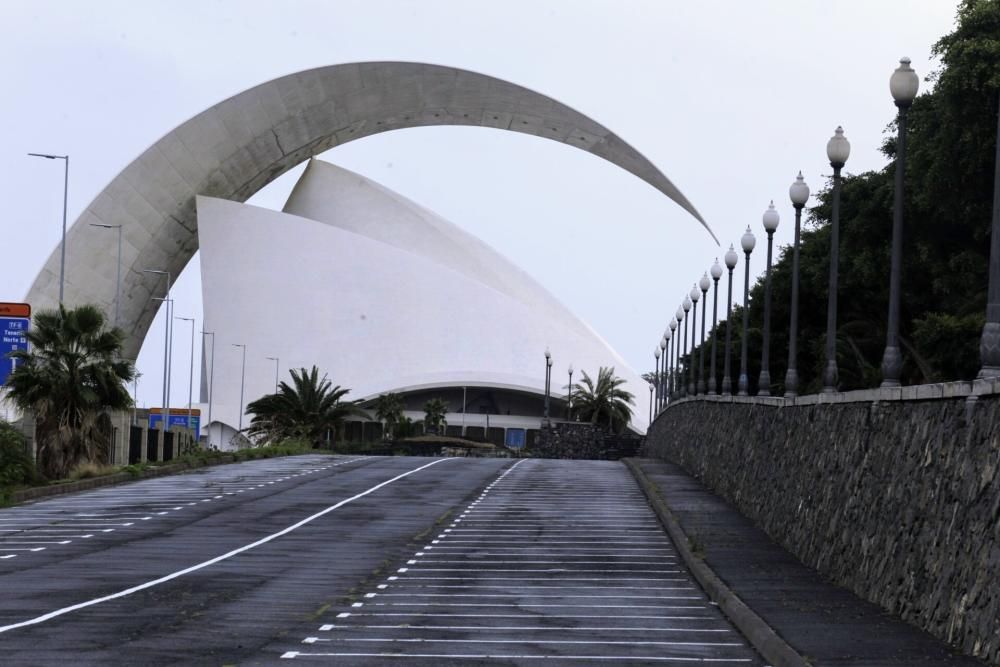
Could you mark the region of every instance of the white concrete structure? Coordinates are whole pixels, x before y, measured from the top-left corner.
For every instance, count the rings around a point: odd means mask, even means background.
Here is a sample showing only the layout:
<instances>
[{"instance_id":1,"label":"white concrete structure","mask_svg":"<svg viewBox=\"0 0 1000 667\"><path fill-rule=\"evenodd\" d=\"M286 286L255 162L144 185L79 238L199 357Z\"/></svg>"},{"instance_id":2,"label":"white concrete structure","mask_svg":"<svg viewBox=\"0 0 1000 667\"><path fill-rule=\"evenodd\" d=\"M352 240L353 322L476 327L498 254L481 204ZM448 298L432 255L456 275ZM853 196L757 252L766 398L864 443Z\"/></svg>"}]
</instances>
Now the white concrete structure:
<instances>
[{"instance_id":1,"label":"white concrete structure","mask_svg":"<svg viewBox=\"0 0 1000 667\"><path fill-rule=\"evenodd\" d=\"M544 386L544 350L550 347L554 360L552 392L562 394L568 364L595 376L599 366L614 366L636 398L633 428L645 431L647 386L606 343L519 268L474 237L431 212L361 176L327 163L312 161L291 194L283 213L206 196L197 199L205 329L216 332L214 420L238 424L242 350L231 345L247 344L246 403L273 391L275 364L266 357L279 357L283 379L289 368L317 366L337 384L352 388L351 398L369 398L388 391L406 391L434 387L498 387L542 395Z\"/></svg>"},{"instance_id":2,"label":"white concrete structure","mask_svg":"<svg viewBox=\"0 0 1000 667\"><path fill-rule=\"evenodd\" d=\"M107 260L107 238L87 232L89 223L122 225L124 265L120 324L127 334L123 354L134 359L160 303L150 299L163 293L163 277L141 273L150 266L179 275L199 246L195 196L202 195L242 202L290 168L337 145L380 132L411 127L437 125L469 125L511 130L565 143L605 159L645 180L705 224L698 212L682 193L645 157L605 127L554 99L493 77L454 68L419 63L371 62L328 66L285 76L240 93L197 115L161 138L127 167L94 200L67 233L65 299L68 305L88 303L110 306L115 296L115 266ZM26 298L36 309L52 307L58 303L59 253L57 247L35 280Z\"/></svg>"}]
</instances>

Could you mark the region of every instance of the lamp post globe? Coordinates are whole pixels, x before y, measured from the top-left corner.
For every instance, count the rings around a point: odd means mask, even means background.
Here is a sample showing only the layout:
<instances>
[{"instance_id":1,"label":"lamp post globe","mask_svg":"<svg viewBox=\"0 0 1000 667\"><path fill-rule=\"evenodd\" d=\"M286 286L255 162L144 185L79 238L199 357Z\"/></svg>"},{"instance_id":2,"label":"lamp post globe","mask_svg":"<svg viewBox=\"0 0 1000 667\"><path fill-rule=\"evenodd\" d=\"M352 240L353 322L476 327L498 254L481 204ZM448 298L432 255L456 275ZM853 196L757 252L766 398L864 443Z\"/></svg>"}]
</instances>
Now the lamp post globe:
<instances>
[{"instance_id":1,"label":"lamp post globe","mask_svg":"<svg viewBox=\"0 0 1000 667\"><path fill-rule=\"evenodd\" d=\"M762 338L762 346L761 369L758 381L758 396L770 396L770 388L771 382L769 369L770 322L771 300L771 279L773 235L778 227L780 218L772 200L762 217L763 226L767 235L767 248L765 282L764 316Z\"/></svg>"},{"instance_id":2,"label":"lamp post globe","mask_svg":"<svg viewBox=\"0 0 1000 667\"><path fill-rule=\"evenodd\" d=\"M727 306L725 350L724 371L722 385L722 395L731 395L732 386L731 369L731 351L733 288L733 273L738 261L738 255L731 244L728 251L724 254L724 261L728 271L728 291Z\"/></svg>"},{"instance_id":3,"label":"lamp post globe","mask_svg":"<svg viewBox=\"0 0 1000 667\"><path fill-rule=\"evenodd\" d=\"M808 200L810 191L800 171L796 179L789 188L789 196L795 210L795 223L792 262L792 281L790 313L788 363L785 379L785 398L795 398L798 394L797 352L798 311L799 295L799 252L801 225L801 212Z\"/></svg>"},{"instance_id":4,"label":"lamp post globe","mask_svg":"<svg viewBox=\"0 0 1000 667\"><path fill-rule=\"evenodd\" d=\"M756 244L756 239L749 226L741 239L741 246L745 254L745 283L743 305L743 323L741 341L741 367L738 385L738 395L747 397L749 388L747 362L748 350L748 330L749 322L748 313L750 256Z\"/></svg>"},{"instance_id":5,"label":"lamp post globe","mask_svg":"<svg viewBox=\"0 0 1000 667\"><path fill-rule=\"evenodd\" d=\"M706 329L707 307L707 292L712 283L706 271L699 281L698 286L702 295L702 309L701 332L699 350L698 380L697 385L698 394L705 394L707 389L706 385L705 368L705 343Z\"/></svg>"},{"instance_id":6,"label":"lamp post globe","mask_svg":"<svg viewBox=\"0 0 1000 667\"><path fill-rule=\"evenodd\" d=\"M675 359L676 358L674 350L678 347L679 342L674 334L678 324L676 318L672 318L669 323L668 327L669 331L670 353L669 357L670 361L669 365L667 393L668 397L672 397L676 389L674 384L676 369Z\"/></svg>"},{"instance_id":7,"label":"lamp post globe","mask_svg":"<svg viewBox=\"0 0 1000 667\"><path fill-rule=\"evenodd\" d=\"M716 362L716 350L718 303L718 283L723 274L723 270L717 258L710 269L711 278L714 284L713 297L713 323L711 331L711 351L710 374L707 386L707 394L712 395L717 395Z\"/></svg>"},{"instance_id":8,"label":"lamp post globe","mask_svg":"<svg viewBox=\"0 0 1000 667\"><path fill-rule=\"evenodd\" d=\"M899 387L902 371L902 358L899 343L902 255L904 181L905 174L907 114L919 88L919 78L911 67L909 58L903 57L900 61L900 65L890 77L890 91L898 109L893 219L891 249L889 304L887 322L886 345L881 363L882 387Z\"/></svg>"},{"instance_id":9,"label":"lamp post globe","mask_svg":"<svg viewBox=\"0 0 1000 667\"><path fill-rule=\"evenodd\" d=\"M850 144L844 135L842 127L838 126L833 137L827 143L827 156L834 170L833 181L831 215L831 253L829 279L827 325L825 346L826 364L823 376L823 393L837 392L838 376L836 349L837 296L839 251L839 215L840 205L841 171L850 154Z\"/></svg>"}]
</instances>

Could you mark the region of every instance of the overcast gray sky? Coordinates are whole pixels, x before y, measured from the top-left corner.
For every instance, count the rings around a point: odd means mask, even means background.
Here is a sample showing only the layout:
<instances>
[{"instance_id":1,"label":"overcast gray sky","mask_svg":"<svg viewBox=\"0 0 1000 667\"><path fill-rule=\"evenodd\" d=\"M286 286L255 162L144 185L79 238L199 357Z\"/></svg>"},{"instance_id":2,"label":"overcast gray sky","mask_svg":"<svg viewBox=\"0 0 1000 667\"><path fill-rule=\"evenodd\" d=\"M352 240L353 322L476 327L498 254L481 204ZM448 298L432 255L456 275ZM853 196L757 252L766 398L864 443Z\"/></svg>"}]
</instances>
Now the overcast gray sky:
<instances>
[{"instance_id":1,"label":"overcast gray sky","mask_svg":"<svg viewBox=\"0 0 1000 667\"><path fill-rule=\"evenodd\" d=\"M724 243L736 242L748 223L762 241L761 215L772 197L783 217L775 241L790 243L792 213L786 190L800 168L815 193L829 173L824 144L839 123L852 143L848 173L883 166L877 148L894 112L887 81L900 56L909 56L922 79L938 65L930 60L930 46L953 27L955 0L647 0L508 0L502 3L420 0L52 2L0 0L0 83L6 94L0 109L0 192L4 201L0 301L20 301L59 238L62 200L62 163L26 157L27 152L70 153L69 213L71 222L123 167L166 132L220 100L278 76L317 66L367 60L404 60L442 64L482 72L553 96L611 129L646 155L689 197ZM489 129L442 127L389 132L335 148L321 158L365 174L476 234L520 265L600 333L640 372L651 368L653 347L690 285L724 252L692 218L648 184L596 157L552 141ZM160 405L162 322L154 324L140 357L139 405ZM175 314L202 318L197 256L178 282ZM186 395L187 336L177 327L173 397ZM299 170L294 170L249 201L279 209ZM763 269L764 253L757 251L751 263L754 274ZM557 373L570 362L553 349ZM114 261L113 233L108 232L109 261ZM247 363L270 364L262 353Z\"/></svg>"}]
</instances>

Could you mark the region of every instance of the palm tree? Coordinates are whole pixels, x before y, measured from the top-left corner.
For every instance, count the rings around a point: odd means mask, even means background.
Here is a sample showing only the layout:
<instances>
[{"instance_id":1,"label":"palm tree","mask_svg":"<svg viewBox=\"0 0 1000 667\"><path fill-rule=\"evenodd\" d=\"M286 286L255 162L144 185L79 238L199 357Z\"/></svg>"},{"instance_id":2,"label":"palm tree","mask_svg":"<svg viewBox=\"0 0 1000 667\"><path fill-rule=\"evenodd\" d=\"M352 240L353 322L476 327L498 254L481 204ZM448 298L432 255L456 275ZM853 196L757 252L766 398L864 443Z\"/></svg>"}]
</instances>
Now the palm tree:
<instances>
[{"instance_id":1,"label":"palm tree","mask_svg":"<svg viewBox=\"0 0 1000 667\"><path fill-rule=\"evenodd\" d=\"M375 402L375 416L383 425L383 432L386 438L390 438L396 424L400 422L403 416L403 405L398 393L387 393L379 396Z\"/></svg>"},{"instance_id":2,"label":"palm tree","mask_svg":"<svg viewBox=\"0 0 1000 667\"><path fill-rule=\"evenodd\" d=\"M25 334L30 345L28 350L16 350L8 356L15 361L15 369L7 378L8 396L20 410L33 413L36 423L39 470L45 476L52 479L64 477L77 465L106 457L112 430L107 411L128 409L133 405L126 385L135 376L134 364L119 357L124 335L120 329L105 327L105 316L95 305L84 305L70 310L61 305L58 310L42 310L35 315L33 327Z\"/></svg>"},{"instance_id":3,"label":"palm tree","mask_svg":"<svg viewBox=\"0 0 1000 667\"><path fill-rule=\"evenodd\" d=\"M596 383L592 379L585 371L581 373L583 381L573 385L572 394L573 410L578 418L606 428L612 432L621 432L630 421L632 413L630 406L634 405L633 394L621 388L625 380L614 375L614 368L600 367Z\"/></svg>"},{"instance_id":4,"label":"palm tree","mask_svg":"<svg viewBox=\"0 0 1000 667\"><path fill-rule=\"evenodd\" d=\"M425 428L427 432L438 432L439 427L446 427L447 423L445 416L448 411L449 407L448 403L439 398L434 398L427 401L424 406L425 417L424 422Z\"/></svg>"},{"instance_id":5,"label":"palm tree","mask_svg":"<svg viewBox=\"0 0 1000 667\"><path fill-rule=\"evenodd\" d=\"M367 413L359 407L356 401L341 400L351 389L333 385L326 375L320 378L317 366L308 371L304 368L290 370L292 386L282 380L277 393L266 395L246 405L246 415L254 414L247 433L263 443L293 439L306 440L315 448L321 446L331 431L336 435L347 417L354 415L368 417Z\"/></svg>"}]
</instances>

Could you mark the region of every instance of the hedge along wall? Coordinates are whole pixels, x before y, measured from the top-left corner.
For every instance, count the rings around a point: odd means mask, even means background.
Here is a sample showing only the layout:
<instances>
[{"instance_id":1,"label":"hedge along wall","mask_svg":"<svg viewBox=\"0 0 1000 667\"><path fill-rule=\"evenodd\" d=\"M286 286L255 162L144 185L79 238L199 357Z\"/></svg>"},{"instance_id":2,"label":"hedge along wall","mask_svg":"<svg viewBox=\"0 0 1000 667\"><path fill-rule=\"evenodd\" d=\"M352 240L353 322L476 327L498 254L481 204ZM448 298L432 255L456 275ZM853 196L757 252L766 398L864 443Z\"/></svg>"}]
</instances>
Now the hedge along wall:
<instances>
[{"instance_id":1,"label":"hedge along wall","mask_svg":"<svg viewBox=\"0 0 1000 667\"><path fill-rule=\"evenodd\" d=\"M677 463L731 503L799 559L841 585L973 655L1000 665L1000 396L993 395L968 404L964 399L866 402L799 406L695 400L672 405L655 420L646 439L645 454Z\"/></svg>"}]
</instances>

